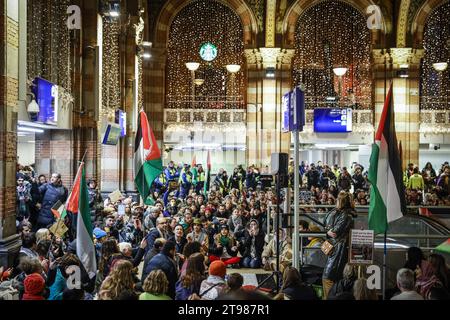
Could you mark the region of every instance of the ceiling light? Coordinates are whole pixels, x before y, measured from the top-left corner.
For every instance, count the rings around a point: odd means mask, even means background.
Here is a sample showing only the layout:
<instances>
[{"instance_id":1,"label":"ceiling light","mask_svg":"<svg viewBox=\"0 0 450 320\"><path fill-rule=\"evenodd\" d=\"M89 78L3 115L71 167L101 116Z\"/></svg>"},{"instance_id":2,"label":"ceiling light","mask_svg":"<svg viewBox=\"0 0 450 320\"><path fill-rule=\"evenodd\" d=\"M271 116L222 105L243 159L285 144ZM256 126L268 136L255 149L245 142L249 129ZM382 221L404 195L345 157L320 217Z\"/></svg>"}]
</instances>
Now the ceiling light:
<instances>
[{"instance_id":1,"label":"ceiling light","mask_svg":"<svg viewBox=\"0 0 450 320\"><path fill-rule=\"evenodd\" d=\"M195 71L199 68L200 64L201 63L193 62L188 62L187 64L186 62L186 67L191 71Z\"/></svg>"},{"instance_id":2,"label":"ceiling light","mask_svg":"<svg viewBox=\"0 0 450 320\"><path fill-rule=\"evenodd\" d=\"M149 59L153 56L149 53L147 52L143 53L139 56L142 57L144 59Z\"/></svg>"},{"instance_id":3,"label":"ceiling light","mask_svg":"<svg viewBox=\"0 0 450 320\"><path fill-rule=\"evenodd\" d=\"M40 133L44 133L44 130L35 128L31 128L27 127L18 126L18 131L29 132Z\"/></svg>"},{"instance_id":4,"label":"ceiling light","mask_svg":"<svg viewBox=\"0 0 450 320\"><path fill-rule=\"evenodd\" d=\"M448 66L448 63L446 62L440 62L438 63L433 63L433 68L437 71L441 72L446 70Z\"/></svg>"},{"instance_id":5,"label":"ceiling light","mask_svg":"<svg viewBox=\"0 0 450 320\"><path fill-rule=\"evenodd\" d=\"M343 144L335 143L336 144L331 143L329 144L315 144L315 147L321 149L339 148L345 148L350 146L349 144L341 143Z\"/></svg>"},{"instance_id":6,"label":"ceiling light","mask_svg":"<svg viewBox=\"0 0 450 320\"><path fill-rule=\"evenodd\" d=\"M143 41L145 42L142 42L142 46L147 47L152 47L152 42L147 41Z\"/></svg>"},{"instance_id":7,"label":"ceiling light","mask_svg":"<svg viewBox=\"0 0 450 320\"><path fill-rule=\"evenodd\" d=\"M236 64L229 64L231 65L226 65L226 68L228 72L232 73L236 73L240 71L241 67L240 65Z\"/></svg>"},{"instance_id":8,"label":"ceiling light","mask_svg":"<svg viewBox=\"0 0 450 320\"><path fill-rule=\"evenodd\" d=\"M337 68L333 68L333 71L336 76L340 77L346 74L348 70L348 68L344 67L335 67Z\"/></svg>"},{"instance_id":9,"label":"ceiling light","mask_svg":"<svg viewBox=\"0 0 450 320\"><path fill-rule=\"evenodd\" d=\"M201 86L204 82L206 80L202 79L195 79L194 82L197 86Z\"/></svg>"}]
</instances>

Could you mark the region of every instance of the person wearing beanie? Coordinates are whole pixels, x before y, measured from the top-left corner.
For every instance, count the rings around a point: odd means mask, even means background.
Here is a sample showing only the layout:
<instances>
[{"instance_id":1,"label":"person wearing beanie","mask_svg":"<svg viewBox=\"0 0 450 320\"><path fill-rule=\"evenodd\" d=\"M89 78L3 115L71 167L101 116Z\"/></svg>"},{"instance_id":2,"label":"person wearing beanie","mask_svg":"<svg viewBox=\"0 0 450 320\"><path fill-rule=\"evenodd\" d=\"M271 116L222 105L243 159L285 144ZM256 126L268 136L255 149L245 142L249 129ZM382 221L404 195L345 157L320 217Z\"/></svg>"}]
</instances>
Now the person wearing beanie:
<instances>
[{"instance_id":1,"label":"person wearing beanie","mask_svg":"<svg viewBox=\"0 0 450 320\"><path fill-rule=\"evenodd\" d=\"M207 279L202 282L200 287L199 296L202 300L215 300L221 295L225 293L228 289L225 279L226 271L226 264L220 260L216 260L211 263L209 267L209 275Z\"/></svg>"},{"instance_id":2,"label":"person wearing beanie","mask_svg":"<svg viewBox=\"0 0 450 320\"><path fill-rule=\"evenodd\" d=\"M34 273L27 276L26 277L24 281L24 289L25 291L22 300L46 300L43 296L44 291L45 287L45 281L43 277L39 274L38 273Z\"/></svg>"},{"instance_id":3,"label":"person wearing beanie","mask_svg":"<svg viewBox=\"0 0 450 320\"><path fill-rule=\"evenodd\" d=\"M209 258L211 262L218 260L222 260L226 265L232 265L236 268L239 268L240 257L237 257L238 251L238 247L234 237L230 234L228 225L224 224L221 228L220 232L214 236L214 242L211 247L210 254Z\"/></svg>"}]
</instances>

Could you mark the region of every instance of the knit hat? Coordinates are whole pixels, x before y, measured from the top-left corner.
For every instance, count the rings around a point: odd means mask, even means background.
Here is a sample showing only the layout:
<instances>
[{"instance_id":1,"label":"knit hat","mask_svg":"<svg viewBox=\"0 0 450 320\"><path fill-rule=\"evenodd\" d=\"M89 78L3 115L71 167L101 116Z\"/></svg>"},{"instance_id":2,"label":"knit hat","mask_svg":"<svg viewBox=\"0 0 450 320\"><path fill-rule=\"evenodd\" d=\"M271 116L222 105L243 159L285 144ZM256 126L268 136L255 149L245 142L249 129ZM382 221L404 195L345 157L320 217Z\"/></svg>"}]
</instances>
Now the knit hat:
<instances>
[{"instance_id":1,"label":"knit hat","mask_svg":"<svg viewBox=\"0 0 450 320\"><path fill-rule=\"evenodd\" d=\"M196 218L195 220L194 218L193 224L196 225L197 224L198 225L202 225L202 220L198 218Z\"/></svg>"},{"instance_id":2,"label":"knit hat","mask_svg":"<svg viewBox=\"0 0 450 320\"><path fill-rule=\"evenodd\" d=\"M34 273L27 276L26 277L24 281L24 287L25 293L33 295L38 295L42 293L45 287L45 281L41 275L37 273Z\"/></svg>"},{"instance_id":3,"label":"knit hat","mask_svg":"<svg viewBox=\"0 0 450 320\"><path fill-rule=\"evenodd\" d=\"M226 274L226 266L224 262L220 260L216 260L211 263L209 267L209 274L214 276L218 276L222 278L224 278Z\"/></svg>"},{"instance_id":4,"label":"knit hat","mask_svg":"<svg viewBox=\"0 0 450 320\"><path fill-rule=\"evenodd\" d=\"M96 228L93 230L93 234L97 240L98 239L105 237L106 235L107 237L107 233L101 229L100 228Z\"/></svg>"}]
</instances>

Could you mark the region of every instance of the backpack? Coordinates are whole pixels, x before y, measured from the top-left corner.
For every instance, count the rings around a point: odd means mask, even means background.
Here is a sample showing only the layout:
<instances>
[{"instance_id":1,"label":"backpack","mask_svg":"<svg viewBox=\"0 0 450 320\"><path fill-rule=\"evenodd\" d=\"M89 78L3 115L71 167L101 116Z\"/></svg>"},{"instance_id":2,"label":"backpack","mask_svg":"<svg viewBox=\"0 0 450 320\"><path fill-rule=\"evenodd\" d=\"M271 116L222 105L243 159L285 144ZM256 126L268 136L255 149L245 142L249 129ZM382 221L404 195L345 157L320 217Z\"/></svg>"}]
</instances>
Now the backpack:
<instances>
[{"instance_id":1,"label":"backpack","mask_svg":"<svg viewBox=\"0 0 450 320\"><path fill-rule=\"evenodd\" d=\"M19 284L18 280L14 279L10 280L4 281L0 283L0 300L19 300L19 289L18 291Z\"/></svg>"}]
</instances>

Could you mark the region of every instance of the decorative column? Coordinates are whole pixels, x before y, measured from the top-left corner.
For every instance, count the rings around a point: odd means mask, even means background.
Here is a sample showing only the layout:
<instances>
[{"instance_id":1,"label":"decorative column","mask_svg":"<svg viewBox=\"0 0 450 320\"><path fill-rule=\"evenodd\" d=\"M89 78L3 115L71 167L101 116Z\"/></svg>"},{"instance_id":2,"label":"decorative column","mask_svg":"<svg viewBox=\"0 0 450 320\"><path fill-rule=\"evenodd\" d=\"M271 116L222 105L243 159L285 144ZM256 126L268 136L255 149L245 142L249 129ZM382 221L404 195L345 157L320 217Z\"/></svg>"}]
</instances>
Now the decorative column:
<instances>
[{"instance_id":1,"label":"decorative column","mask_svg":"<svg viewBox=\"0 0 450 320\"><path fill-rule=\"evenodd\" d=\"M261 88L260 81L263 72L261 69L261 55L257 49L245 49L247 72L247 118L247 154L246 156L248 165L253 165L260 166L261 152L260 153L261 133L260 113L261 107Z\"/></svg>"},{"instance_id":2,"label":"decorative column","mask_svg":"<svg viewBox=\"0 0 450 320\"><path fill-rule=\"evenodd\" d=\"M391 81L393 81L393 91L397 137L399 142L401 141L403 153L403 167L406 167L409 162L418 165L419 157L419 142L420 138L419 129L420 120L419 109L419 94L420 60L423 55L423 50L407 48L392 48L388 49L373 50L373 71L375 90L375 130L377 129L385 99ZM399 72L400 70L406 77L400 77Z\"/></svg>"},{"instance_id":3,"label":"decorative column","mask_svg":"<svg viewBox=\"0 0 450 320\"><path fill-rule=\"evenodd\" d=\"M394 107L396 122L396 129L398 140L402 142L403 158L403 166L405 169L408 163L419 164L419 151L420 135L419 131L420 121L419 107L420 101L419 97L420 75L420 60L423 56L423 49L399 48L391 48L391 61L394 74L407 65L408 78L402 78L395 76L393 80Z\"/></svg>"},{"instance_id":4,"label":"decorative column","mask_svg":"<svg viewBox=\"0 0 450 320\"><path fill-rule=\"evenodd\" d=\"M17 115L19 95L19 4L24 4L16 0L0 0L0 52L3 63L0 64L0 167L0 266L12 266L16 255L20 248L21 243L19 237L16 233L16 174L17 152Z\"/></svg>"},{"instance_id":5,"label":"decorative column","mask_svg":"<svg viewBox=\"0 0 450 320\"><path fill-rule=\"evenodd\" d=\"M144 63L144 78L143 76L144 84L144 110L147 112L149 123L153 130L156 139L161 149L163 148L164 111L165 93L165 73L167 56L166 49L160 46L151 49L152 57L150 61Z\"/></svg>"}]
</instances>

